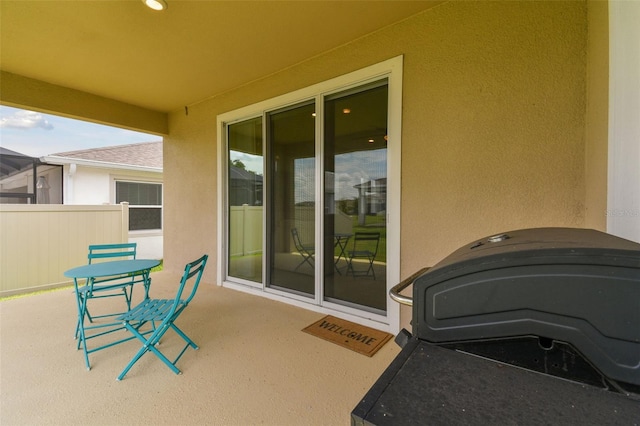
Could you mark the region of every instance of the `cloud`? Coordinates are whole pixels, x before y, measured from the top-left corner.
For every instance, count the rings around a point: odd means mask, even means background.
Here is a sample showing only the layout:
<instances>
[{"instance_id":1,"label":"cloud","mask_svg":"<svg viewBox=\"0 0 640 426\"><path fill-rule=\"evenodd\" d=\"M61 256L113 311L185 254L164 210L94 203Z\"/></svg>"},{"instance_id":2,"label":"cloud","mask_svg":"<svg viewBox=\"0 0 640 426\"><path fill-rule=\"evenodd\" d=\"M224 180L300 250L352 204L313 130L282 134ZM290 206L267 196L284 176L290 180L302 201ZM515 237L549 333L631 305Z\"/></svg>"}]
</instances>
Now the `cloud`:
<instances>
[{"instance_id":1,"label":"cloud","mask_svg":"<svg viewBox=\"0 0 640 426\"><path fill-rule=\"evenodd\" d=\"M23 130L35 128L41 128L47 130L51 130L55 127L41 114L36 112L23 110L18 110L14 114L0 118L0 128L6 128L21 129Z\"/></svg>"}]
</instances>

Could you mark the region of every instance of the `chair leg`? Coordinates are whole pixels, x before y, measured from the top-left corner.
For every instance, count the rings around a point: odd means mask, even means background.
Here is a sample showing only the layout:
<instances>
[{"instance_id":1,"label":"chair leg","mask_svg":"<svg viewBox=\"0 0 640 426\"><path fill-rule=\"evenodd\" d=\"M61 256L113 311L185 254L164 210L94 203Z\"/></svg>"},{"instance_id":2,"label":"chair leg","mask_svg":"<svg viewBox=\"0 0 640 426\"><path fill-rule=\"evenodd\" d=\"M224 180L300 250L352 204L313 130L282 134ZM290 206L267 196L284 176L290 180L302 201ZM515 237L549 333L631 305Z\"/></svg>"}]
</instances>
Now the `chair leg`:
<instances>
[{"instance_id":1,"label":"chair leg","mask_svg":"<svg viewBox=\"0 0 640 426\"><path fill-rule=\"evenodd\" d=\"M353 258L348 259L348 260L347 270L345 274L347 277L350 273L354 278L357 276L363 276L367 277L371 274L374 280L376 280L374 265L375 258L371 259L367 259L369 264L366 270L360 270L356 271L353 266Z\"/></svg>"},{"instance_id":2,"label":"chair leg","mask_svg":"<svg viewBox=\"0 0 640 426\"><path fill-rule=\"evenodd\" d=\"M118 381L122 380L135 363L148 351L152 351L161 358L165 358L154 346L160 339L166 330L158 329L154 330L150 337L146 338L138 330L142 325L142 323L138 323L134 326L128 322L124 322L124 326L128 330L143 344L140 349L127 365L117 378ZM178 374L179 370L173 366L172 370Z\"/></svg>"},{"instance_id":3,"label":"chair leg","mask_svg":"<svg viewBox=\"0 0 640 426\"><path fill-rule=\"evenodd\" d=\"M297 271L299 267L303 265L305 263L309 264L310 267L313 268L315 267L311 261L312 257L310 255L306 255L306 256L303 254L302 253L303 259L297 266L294 270L295 271Z\"/></svg>"},{"instance_id":4,"label":"chair leg","mask_svg":"<svg viewBox=\"0 0 640 426\"><path fill-rule=\"evenodd\" d=\"M148 344L144 344L142 348L141 348L127 365L117 378L118 381L121 381L132 367L144 354L148 352L153 352L161 360L176 374L181 374L181 371L168 359L153 345Z\"/></svg>"},{"instance_id":5,"label":"chair leg","mask_svg":"<svg viewBox=\"0 0 640 426\"><path fill-rule=\"evenodd\" d=\"M373 264L374 260L375 259L370 259L370 264L369 269L367 273L367 276L370 270L372 274L374 280L376 280L375 272Z\"/></svg>"},{"instance_id":6,"label":"chair leg","mask_svg":"<svg viewBox=\"0 0 640 426\"><path fill-rule=\"evenodd\" d=\"M117 378L118 381L122 380L135 363L147 352L152 352L166 365L176 374L181 374L181 371L175 365L190 345L195 351L199 347L185 333L172 323L166 325L162 328L155 329L155 323L153 323L154 330L149 338L145 338L144 333L140 333L139 329L141 324L134 326L125 321L125 327L139 340L143 343L142 347L127 365ZM155 347L159 342L169 328L173 329L187 344L183 348L174 361L170 361L166 356Z\"/></svg>"},{"instance_id":7,"label":"chair leg","mask_svg":"<svg viewBox=\"0 0 640 426\"><path fill-rule=\"evenodd\" d=\"M181 372L168 358L155 347L155 345L151 345L153 346L148 346L148 350L152 352L162 360L164 364L168 366L175 374L181 374Z\"/></svg>"},{"instance_id":8,"label":"chair leg","mask_svg":"<svg viewBox=\"0 0 640 426\"><path fill-rule=\"evenodd\" d=\"M181 330L174 324L171 324L171 328L186 342L188 346L190 346L195 350L199 349L198 348L197 344L192 340Z\"/></svg>"},{"instance_id":9,"label":"chair leg","mask_svg":"<svg viewBox=\"0 0 640 426\"><path fill-rule=\"evenodd\" d=\"M121 381L131 368L148 350L147 346L143 346L136 354L127 365L117 378L117 381Z\"/></svg>"},{"instance_id":10,"label":"chair leg","mask_svg":"<svg viewBox=\"0 0 640 426\"><path fill-rule=\"evenodd\" d=\"M131 308L131 306L133 287L133 283L129 286L129 291L127 291L127 286L122 288L126 303L128 312ZM89 322L93 324L93 318L90 313L88 306L85 310L85 315ZM75 335L74 339L78 339L79 335L80 319L79 319L76 325ZM77 296L80 297L85 298L88 296ZM146 295L148 295L148 288L146 291ZM78 350L80 346L78 343ZM91 300L91 297L87 298ZM83 302L86 304L86 300Z\"/></svg>"},{"instance_id":11,"label":"chair leg","mask_svg":"<svg viewBox=\"0 0 640 426\"><path fill-rule=\"evenodd\" d=\"M345 273L345 277L346 276L350 275L349 274L350 271L352 275L353 276L355 277L352 261L353 263L353 258L349 258L348 260L347 269Z\"/></svg>"}]
</instances>

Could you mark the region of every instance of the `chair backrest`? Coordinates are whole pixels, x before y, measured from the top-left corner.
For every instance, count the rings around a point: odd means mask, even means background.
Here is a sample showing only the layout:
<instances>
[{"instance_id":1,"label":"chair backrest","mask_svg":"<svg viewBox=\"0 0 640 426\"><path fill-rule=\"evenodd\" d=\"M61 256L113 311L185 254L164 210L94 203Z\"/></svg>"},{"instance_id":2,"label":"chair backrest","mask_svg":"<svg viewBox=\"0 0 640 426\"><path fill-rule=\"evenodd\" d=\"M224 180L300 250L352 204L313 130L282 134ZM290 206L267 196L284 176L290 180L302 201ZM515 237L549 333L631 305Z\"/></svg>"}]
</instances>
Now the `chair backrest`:
<instances>
[{"instance_id":1,"label":"chair backrest","mask_svg":"<svg viewBox=\"0 0 640 426\"><path fill-rule=\"evenodd\" d=\"M367 251L371 252L374 257L377 253L379 245L380 237L380 233L376 232L356 232L354 236L354 251Z\"/></svg>"},{"instance_id":2,"label":"chair backrest","mask_svg":"<svg viewBox=\"0 0 640 426\"><path fill-rule=\"evenodd\" d=\"M296 249L300 252L306 251L305 248L300 239L297 228L292 228L291 231L293 239Z\"/></svg>"},{"instance_id":3,"label":"chair backrest","mask_svg":"<svg viewBox=\"0 0 640 426\"><path fill-rule=\"evenodd\" d=\"M181 309L184 309L194 297L196 292L209 256L205 254L200 258L192 262L186 264L183 276L175 299L174 308L180 304L182 305ZM187 284L195 276L190 294L186 300L182 300L182 295Z\"/></svg>"},{"instance_id":4,"label":"chair backrest","mask_svg":"<svg viewBox=\"0 0 640 426\"><path fill-rule=\"evenodd\" d=\"M117 244L111 244L89 245L88 262L90 264L95 260L99 259L108 260L121 259L119 260L132 259L136 259L137 243L119 243Z\"/></svg>"}]
</instances>

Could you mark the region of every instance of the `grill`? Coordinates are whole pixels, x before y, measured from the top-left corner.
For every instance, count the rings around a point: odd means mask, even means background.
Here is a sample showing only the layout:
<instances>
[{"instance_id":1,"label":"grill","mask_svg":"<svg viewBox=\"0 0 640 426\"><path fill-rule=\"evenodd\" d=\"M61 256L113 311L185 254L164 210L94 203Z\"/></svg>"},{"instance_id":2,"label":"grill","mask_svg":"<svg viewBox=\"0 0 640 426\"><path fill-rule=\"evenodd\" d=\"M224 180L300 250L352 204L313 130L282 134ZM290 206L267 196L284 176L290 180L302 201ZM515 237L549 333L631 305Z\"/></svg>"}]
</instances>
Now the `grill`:
<instances>
[{"instance_id":1,"label":"grill","mask_svg":"<svg viewBox=\"0 0 640 426\"><path fill-rule=\"evenodd\" d=\"M569 228L539 228L518 230L484 238L461 247L432 268L424 270L395 287L391 295L401 303L412 304L412 334L404 330L395 338L402 348L400 353L352 412L353 425L464 424L640 424L640 244L594 230ZM409 299L399 295L399 291L413 283L413 297Z\"/></svg>"}]
</instances>

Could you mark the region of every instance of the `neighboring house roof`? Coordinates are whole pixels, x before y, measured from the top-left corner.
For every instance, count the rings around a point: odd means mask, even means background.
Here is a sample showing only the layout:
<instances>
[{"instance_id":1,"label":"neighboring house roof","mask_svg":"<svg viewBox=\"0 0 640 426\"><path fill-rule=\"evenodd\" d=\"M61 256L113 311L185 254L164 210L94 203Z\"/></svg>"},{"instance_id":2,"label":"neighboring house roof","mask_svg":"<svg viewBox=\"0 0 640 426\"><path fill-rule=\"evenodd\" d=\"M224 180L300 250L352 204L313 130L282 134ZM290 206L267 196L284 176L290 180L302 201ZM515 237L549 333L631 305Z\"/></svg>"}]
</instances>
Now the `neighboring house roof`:
<instances>
[{"instance_id":1,"label":"neighboring house roof","mask_svg":"<svg viewBox=\"0 0 640 426\"><path fill-rule=\"evenodd\" d=\"M244 180L253 182L262 183L263 177L251 171L248 171L235 166L230 166L229 169L230 179Z\"/></svg>"},{"instance_id":2,"label":"neighboring house roof","mask_svg":"<svg viewBox=\"0 0 640 426\"><path fill-rule=\"evenodd\" d=\"M26 169L32 169L34 163L38 164L38 159L1 147L0 148L0 177L3 178L20 172Z\"/></svg>"},{"instance_id":3,"label":"neighboring house roof","mask_svg":"<svg viewBox=\"0 0 640 426\"><path fill-rule=\"evenodd\" d=\"M50 164L68 164L75 163L87 166L123 168L134 169L153 169L162 171L163 165L163 158L162 141L155 142L139 143L84 150L57 153L44 157L42 160Z\"/></svg>"},{"instance_id":4,"label":"neighboring house roof","mask_svg":"<svg viewBox=\"0 0 640 426\"><path fill-rule=\"evenodd\" d=\"M372 180L359 184L355 185L354 188L361 189L368 191L375 187L383 189L386 191L387 183L387 178L381 178L373 180Z\"/></svg>"},{"instance_id":5,"label":"neighboring house roof","mask_svg":"<svg viewBox=\"0 0 640 426\"><path fill-rule=\"evenodd\" d=\"M11 155L15 156L29 158L33 158L24 154L14 151L8 149L1 146L0 147L0 155Z\"/></svg>"},{"instance_id":6,"label":"neighboring house roof","mask_svg":"<svg viewBox=\"0 0 640 426\"><path fill-rule=\"evenodd\" d=\"M139 143L99 148L58 153L51 155L59 157L75 158L117 164L124 164L159 168L163 168L163 161L162 140L157 142Z\"/></svg>"}]
</instances>

